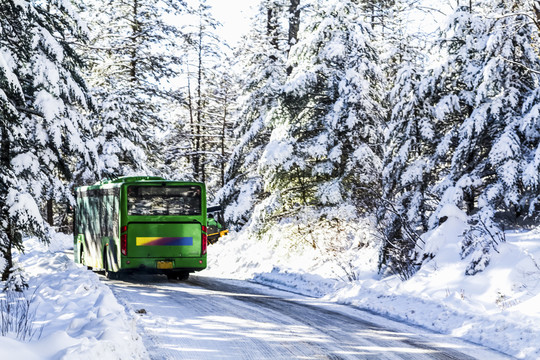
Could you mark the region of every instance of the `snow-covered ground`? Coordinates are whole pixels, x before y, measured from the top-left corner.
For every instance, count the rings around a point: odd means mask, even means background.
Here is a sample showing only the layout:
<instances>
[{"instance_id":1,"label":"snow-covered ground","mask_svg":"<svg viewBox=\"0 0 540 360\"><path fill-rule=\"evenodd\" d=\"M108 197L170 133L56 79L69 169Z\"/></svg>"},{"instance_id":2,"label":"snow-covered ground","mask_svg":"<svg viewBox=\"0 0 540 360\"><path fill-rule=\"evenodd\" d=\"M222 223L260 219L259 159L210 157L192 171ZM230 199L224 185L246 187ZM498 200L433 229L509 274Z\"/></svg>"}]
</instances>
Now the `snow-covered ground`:
<instances>
[{"instance_id":1,"label":"snow-covered ground","mask_svg":"<svg viewBox=\"0 0 540 360\"><path fill-rule=\"evenodd\" d=\"M145 347L136 331L136 322L117 301L110 289L99 281L98 276L84 267L74 263L72 257L67 255L64 250L73 246L71 236L58 234L49 248L34 239L25 240L25 254L19 255L19 264L25 271L29 280L29 288L25 293L27 299L34 297L31 302L30 313L34 313L33 321L34 337L25 341L18 339L16 333L12 331L5 336L0 336L0 359L20 359L29 360L60 359L148 359ZM0 301L4 300L5 294L0 293Z\"/></svg>"},{"instance_id":2,"label":"snow-covered ground","mask_svg":"<svg viewBox=\"0 0 540 360\"><path fill-rule=\"evenodd\" d=\"M283 256L286 242L279 238L279 234L273 234L270 241L256 241L248 233L231 234L209 248L209 268L204 275L209 276L254 280L259 283L299 293L318 297L371 310L406 323L415 324L446 334L481 344L520 359L540 359L540 227L530 231L506 233L506 242L500 244L491 256L491 261L484 271L472 276L464 275L470 259L460 259L460 234L464 224L460 216L451 217L436 230L425 237L427 245L436 256L409 280L403 281L394 276L381 279L378 275L374 255L375 248L370 246L359 249L352 262L356 268L349 268L336 260L333 265L328 262L328 258L307 247L303 257L288 258ZM354 281L343 281L353 274Z\"/></svg>"},{"instance_id":3,"label":"snow-covered ground","mask_svg":"<svg viewBox=\"0 0 540 360\"><path fill-rule=\"evenodd\" d=\"M446 223L426 237L427 247L437 255L411 279L402 281L396 277L378 278L376 266L376 246L359 247L346 252L346 264L321 253L309 245L301 252L302 256L288 257L287 241L274 234L268 239L256 240L246 232L231 234L209 247L209 268L200 274L209 277L245 279L290 291L368 309L405 323L415 324L484 345L521 359L540 359L540 229L517 233L507 233L506 242L499 245L486 269L474 276L465 276L468 260L459 257L461 223L459 218L450 217ZM15 354L24 359L145 359L149 357L137 330L135 314L121 306L109 288L100 281L97 275L74 263L64 250L71 247L71 237L59 234L49 248L33 239L25 240L26 252L19 256L19 265L24 268L30 283L26 298L34 297L31 308L35 312L34 323L35 336L30 340L22 341L12 332L0 337L0 359L10 358Z\"/></svg>"}]
</instances>

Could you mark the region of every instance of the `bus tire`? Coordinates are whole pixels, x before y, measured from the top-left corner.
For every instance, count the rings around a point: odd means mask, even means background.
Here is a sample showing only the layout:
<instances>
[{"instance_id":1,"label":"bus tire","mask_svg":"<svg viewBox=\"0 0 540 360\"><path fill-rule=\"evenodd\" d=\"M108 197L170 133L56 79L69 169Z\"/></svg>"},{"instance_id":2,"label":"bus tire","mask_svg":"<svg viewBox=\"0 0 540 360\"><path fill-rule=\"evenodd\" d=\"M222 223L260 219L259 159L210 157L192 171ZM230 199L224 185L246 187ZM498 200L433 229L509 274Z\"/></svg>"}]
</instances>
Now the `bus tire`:
<instances>
[{"instance_id":1,"label":"bus tire","mask_svg":"<svg viewBox=\"0 0 540 360\"><path fill-rule=\"evenodd\" d=\"M105 277L106 275L107 279L113 280L117 280L120 279L119 273L115 272L113 272L106 270L105 273Z\"/></svg>"},{"instance_id":2,"label":"bus tire","mask_svg":"<svg viewBox=\"0 0 540 360\"><path fill-rule=\"evenodd\" d=\"M85 264L85 254L84 249L81 249L80 251L79 260L82 265L86 266L87 270L92 270L92 267Z\"/></svg>"},{"instance_id":3,"label":"bus tire","mask_svg":"<svg viewBox=\"0 0 540 360\"><path fill-rule=\"evenodd\" d=\"M109 270L108 265L107 258L105 254L104 253L104 258L103 262L105 275L107 279L113 280L117 280L120 279L120 276L118 272L114 272Z\"/></svg>"}]
</instances>

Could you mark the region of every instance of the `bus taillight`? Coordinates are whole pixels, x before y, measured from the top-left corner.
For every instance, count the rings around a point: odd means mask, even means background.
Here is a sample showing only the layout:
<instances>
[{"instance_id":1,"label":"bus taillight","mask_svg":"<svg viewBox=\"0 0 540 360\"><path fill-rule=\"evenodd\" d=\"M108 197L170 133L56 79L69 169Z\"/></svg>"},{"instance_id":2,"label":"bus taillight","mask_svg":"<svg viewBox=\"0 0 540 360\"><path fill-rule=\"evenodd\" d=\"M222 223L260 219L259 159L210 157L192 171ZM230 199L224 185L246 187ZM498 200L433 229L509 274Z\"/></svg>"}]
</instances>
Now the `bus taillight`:
<instances>
[{"instance_id":1,"label":"bus taillight","mask_svg":"<svg viewBox=\"0 0 540 360\"><path fill-rule=\"evenodd\" d=\"M202 228L202 255L205 255L207 251L207 230L206 226L203 225Z\"/></svg>"},{"instance_id":2,"label":"bus taillight","mask_svg":"<svg viewBox=\"0 0 540 360\"><path fill-rule=\"evenodd\" d=\"M121 252L123 255L127 255L127 234L122 234L121 237Z\"/></svg>"}]
</instances>

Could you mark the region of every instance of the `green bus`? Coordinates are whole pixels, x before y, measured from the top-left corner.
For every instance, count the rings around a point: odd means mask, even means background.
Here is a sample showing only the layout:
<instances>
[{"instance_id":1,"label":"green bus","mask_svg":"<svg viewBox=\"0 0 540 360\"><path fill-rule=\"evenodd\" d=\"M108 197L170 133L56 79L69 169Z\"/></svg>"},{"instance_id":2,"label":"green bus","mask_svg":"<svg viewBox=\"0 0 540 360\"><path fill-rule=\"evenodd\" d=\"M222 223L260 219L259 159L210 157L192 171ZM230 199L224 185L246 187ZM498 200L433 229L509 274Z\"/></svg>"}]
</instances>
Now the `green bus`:
<instances>
[{"instance_id":1,"label":"green bus","mask_svg":"<svg viewBox=\"0 0 540 360\"><path fill-rule=\"evenodd\" d=\"M207 227L206 189L204 183L172 181L157 177L125 177L100 182L94 185L76 188L76 206L74 216L74 261L97 271L104 271L108 278L118 278L121 274L138 271L166 274L169 279L187 279L190 273L205 269L207 265Z\"/></svg>"}]
</instances>

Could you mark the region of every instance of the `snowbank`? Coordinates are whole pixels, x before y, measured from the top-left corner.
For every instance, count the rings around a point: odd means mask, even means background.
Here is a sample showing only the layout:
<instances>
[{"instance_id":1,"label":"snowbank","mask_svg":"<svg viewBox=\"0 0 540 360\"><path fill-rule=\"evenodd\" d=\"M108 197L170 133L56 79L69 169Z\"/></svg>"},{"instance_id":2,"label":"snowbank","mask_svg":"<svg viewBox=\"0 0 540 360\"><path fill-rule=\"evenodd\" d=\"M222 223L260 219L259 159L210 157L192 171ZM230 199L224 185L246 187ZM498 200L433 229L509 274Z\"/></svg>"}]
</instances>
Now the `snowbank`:
<instances>
[{"instance_id":1,"label":"snowbank","mask_svg":"<svg viewBox=\"0 0 540 360\"><path fill-rule=\"evenodd\" d=\"M426 250L436 256L408 281L401 281L397 276L379 279L373 257L376 252L376 244L356 249L357 257L351 257L356 268L350 269L341 261L319 254L308 246L302 256L287 257L286 240L281 238L279 232L269 235L265 240L256 240L246 232L233 233L208 248L209 268L204 275L220 277L251 279L256 282L303 294L327 299L368 309L406 323L419 325L442 333L461 338L492 348L521 359L539 359L540 353L540 228L533 231L506 233L506 242L499 245L496 252L491 255L491 262L484 271L472 276L464 275L469 261L460 257L460 235L465 225L458 214L450 214L447 221L434 231L426 235ZM355 274L352 281L347 281L351 273Z\"/></svg>"},{"instance_id":2,"label":"snowbank","mask_svg":"<svg viewBox=\"0 0 540 360\"><path fill-rule=\"evenodd\" d=\"M465 276L469 260L460 258L460 233L464 224L458 215L452 216L440 227L426 236L425 250L436 255L414 276L404 283L396 277L380 279L377 274L376 262L377 244L366 242L362 234L356 234L352 242L355 246L341 251L343 256L337 258L335 252L325 252L308 245L303 249L296 243L294 257L289 256L286 236L277 229L263 240L256 240L246 232L232 233L209 247L209 268L203 272L205 276L246 279L290 291L368 309L409 324L416 324L446 334L475 342L522 359L540 359L540 229L524 232L507 232L506 242L499 245L486 269L474 276ZM0 359L12 358L14 354L23 359L145 359L149 357L141 339L136 332L135 321L117 301L110 289L101 283L97 275L74 263L65 250L71 246L71 237L58 235L49 248L32 238L25 241L26 253L19 256L19 262L26 272L31 286L26 293L28 298L34 294L32 308L35 312L34 326L37 332L31 341L21 341L12 333L0 338Z\"/></svg>"},{"instance_id":3,"label":"snowbank","mask_svg":"<svg viewBox=\"0 0 540 360\"><path fill-rule=\"evenodd\" d=\"M148 356L141 339L137 334L135 320L129 318L124 309L117 301L110 289L100 282L98 276L84 267L74 263L70 255L65 252L66 248L72 247L72 238L59 233L49 247L40 243L35 239L25 240L25 254L20 255L18 261L26 273L29 280L29 288L25 293L27 300L34 296L31 306L31 312L35 311L34 328L37 332L30 341L20 341L13 332L0 337L0 359L18 358L27 360L40 359L146 359Z\"/></svg>"}]
</instances>

